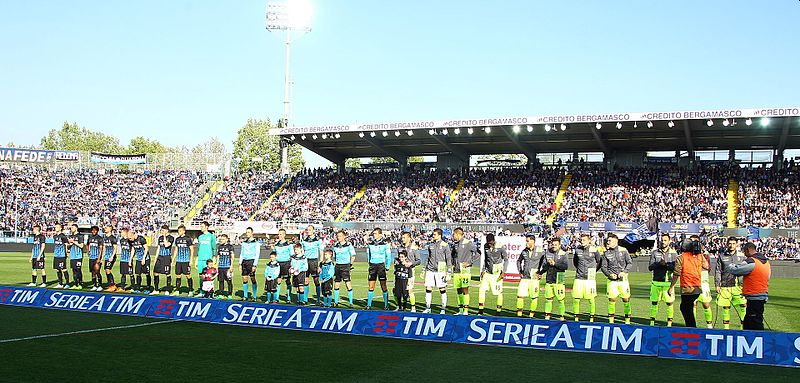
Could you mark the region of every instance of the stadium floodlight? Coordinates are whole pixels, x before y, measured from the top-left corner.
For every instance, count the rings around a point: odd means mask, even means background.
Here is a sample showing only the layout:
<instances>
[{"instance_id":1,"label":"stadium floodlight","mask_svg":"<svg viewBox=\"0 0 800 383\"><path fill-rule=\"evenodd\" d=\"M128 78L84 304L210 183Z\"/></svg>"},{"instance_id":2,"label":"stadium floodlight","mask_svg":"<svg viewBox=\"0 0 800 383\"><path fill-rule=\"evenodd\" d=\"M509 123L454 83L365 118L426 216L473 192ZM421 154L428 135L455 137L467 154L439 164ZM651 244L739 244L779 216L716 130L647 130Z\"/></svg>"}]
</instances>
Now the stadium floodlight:
<instances>
[{"instance_id":1,"label":"stadium floodlight","mask_svg":"<svg viewBox=\"0 0 800 383\"><path fill-rule=\"evenodd\" d=\"M306 136L305 135L301 135L301 140L306 140Z\"/></svg>"},{"instance_id":2,"label":"stadium floodlight","mask_svg":"<svg viewBox=\"0 0 800 383\"><path fill-rule=\"evenodd\" d=\"M371 132L370 133L370 137L374 138L376 135L377 134L373 131Z\"/></svg>"},{"instance_id":3,"label":"stadium floodlight","mask_svg":"<svg viewBox=\"0 0 800 383\"><path fill-rule=\"evenodd\" d=\"M395 133L394 133L396 137L399 137L401 133L399 131L395 131Z\"/></svg>"},{"instance_id":4,"label":"stadium floodlight","mask_svg":"<svg viewBox=\"0 0 800 383\"><path fill-rule=\"evenodd\" d=\"M429 135L435 135L436 133L437 132L433 129L431 129L427 132L429 132Z\"/></svg>"},{"instance_id":5,"label":"stadium floodlight","mask_svg":"<svg viewBox=\"0 0 800 383\"><path fill-rule=\"evenodd\" d=\"M723 120L722 125L726 127L730 125L730 121L728 119L724 119L726 120Z\"/></svg>"},{"instance_id":6,"label":"stadium floodlight","mask_svg":"<svg viewBox=\"0 0 800 383\"><path fill-rule=\"evenodd\" d=\"M408 136L413 136L414 132L413 134L413 130L408 130L407 133Z\"/></svg>"},{"instance_id":7,"label":"stadium floodlight","mask_svg":"<svg viewBox=\"0 0 800 383\"><path fill-rule=\"evenodd\" d=\"M668 124L667 124L669 128L673 128L675 125L673 121L669 121Z\"/></svg>"},{"instance_id":8,"label":"stadium floodlight","mask_svg":"<svg viewBox=\"0 0 800 383\"><path fill-rule=\"evenodd\" d=\"M514 125L512 128L513 132L515 133L519 133L520 131L520 126L518 125Z\"/></svg>"},{"instance_id":9,"label":"stadium floodlight","mask_svg":"<svg viewBox=\"0 0 800 383\"><path fill-rule=\"evenodd\" d=\"M473 135L474 129L471 127L470 127L467 129L467 133L471 135L472 133Z\"/></svg>"},{"instance_id":10,"label":"stadium floodlight","mask_svg":"<svg viewBox=\"0 0 800 383\"><path fill-rule=\"evenodd\" d=\"M336 132L338 133L335 133L335 138L337 139L341 138L341 137L340 133Z\"/></svg>"},{"instance_id":11,"label":"stadium floodlight","mask_svg":"<svg viewBox=\"0 0 800 383\"><path fill-rule=\"evenodd\" d=\"M455 128L453 132L455 133L453 134L459 135L461 131L460 132L460 128Z\"/></svg>"},{"instance_id":12,"label":"stadium floodlight","mask_svg":"<svg viewBox=\"0 0 800 383\"><path fill-rule=\"evenodd\" d=\"M327 134L324 134L324 132L321 136L321 137L323 140L327 139Z\"/></svg>"},{"instance_id":13,"label":"stadium floodlight","mask_svg":"<svg viewBox=\"0 0 800 383\"><path fill-rule=\"evenodd\" d=\"M485 133L487 133L487 134L491 133L491 127L488 126L484 128Z\"/></svg>"},{"instance_id":14,"label":"stadium floodlight","mask_svg":"<svg viewBox=\"0 0 800 383\"><path fill-rule=\"evenodd\" d=\"M599 130L600 129L602 128L602 124L599 122L597 122L595 126L595 128Z\"/></svg>"},{"instance_id":15,"label":"stadium floodlight","mask_svg":"<svg viewBox=\"0 0 800 383\"><path fill-rule=\"evenodd\" d=\"M448 130L446 129L447 128L443 129L441 133L443 134L441 135L446 135L448 134Z\"/></svg>"},{"instance_id":16,"label":"stadium floodlight","mask_svg":"<svg viewBox=\"0 0 800 383\"><path fill-rule=\"evenodd\" d=\"M710 127L714 125L714 124L713 120L709 119L708 121L707 119L706 125Z\"/></svg>"},{"instance_id":17,"label":"stadium floodlight","mask_svg":"<svg viewBox=\"0 0 800 383\"><path fill-rule=\"evenodd\" d=\"M761 117L760 123L762 127L765 127L769 125L770 123L770 118L766 117L762 118Z\"/></svg>"},{"instance_id":18,"label":"stadium floodlight","mask_svg":"<svg viewBox=\"0 0 800 383\"><path fill-rule=\"evenodd\" d=\"M383 137L387 137L388 136L388 132L387 131L383 131L382 134Z\"/></svg>"},{"instance_id":19,"label":"stadium floodlight","mask_svg":"<svg viewBox=\"0 0 800 383\"><path fill-rule=\"evenodd\" d=\"M291 135L290 138L293 142L296 138L294 135Z\"/></svg>"},{"instance_id":20,"label":"stadium floodlight","mask_svg":"<svg viewBox=\"0 0 800 383\"><path fill-rule=\"evenodd\" d=\"M653 126L653 122L652 121L648 121L647 123L647 127L650 128L654 127Z\"/></svg>"},{"instance_id":21,"label":"stadium floodlight","mask_svg":"<svg viewBox=\"0 0 800 383\"><path fill-rule=\"evenodd\" d=\"M285 52L284 85L284 99L283 103L284 109L281 127L289 127L290 103L290 94L291 82L290 71L291 35L292 31L299 31L305 33L311 31L311 21L313 10L309 0L288 0L281 2L272 2L267 4L266 21L266 29L271 32L274 31L286 31ZM288 158L288 146L283 146L281 153L281 169L284 175L290 173Z\"/></svg>"},{"instance_id":22,"label":"stadium floodlight","mask_svg":"<svg viewBox=\"0 0 800 383\"><path fill-rule=\"evenodd\" d=\"M312 137L312 139L316 140L318 137L316 134L313 134Z\"/></svg>"},{"instance_id":23,"label":"stadium floodlight","mask_svg":"<svg viewBox=\"0 0 800 383\"><path fill-rule=\"evenodd\" d=\"M565 131L567 128L566 124L561 124L560 127L561 131Z\"/></svg>"},{"instance_id":24,"label":"stadium floodlight","mask_svg":"<svg viewBox=\"0 0 800 383\"><path fill-rule=\"evenodd\" d=\"M753 119L749 118L745 121L745 123L747 126L751 126L752 124L752 120Z\"/></svg>"},{"instance_id":25,"label":"stadium floodlight","mask_svg":"<svg viewBox=\"0 0 800 383\"><path fill-rule=\"evenodd\" d=\"M359 132L359 134L358 134L360 138L364 138L364 132Z\"/></svg>"},{"instance_id":26,"label":"stadium floodlight","mask_svg":"<svg viewBox=\"0 0 800 383\"><path fill-rule=\"evenodd\" d=\"M549 132L551 130L551 126L548 124L546 124L544 128L546 132Z\"/></svg>"},{"instance_id":27,"label":"stadium floodlight","mask_svg":"<svg viewBox=\"0 0 800 383\"><path fill-rule=\"evenodd\" d=\"M617 122L616 125L616 127L618 130L622 128L622 124L621 122Z\"/></svg>"},{"instance_id":28,"label":"stadium floodlight","mask_svg":"<svg viewBox=\"0 0 800 383\"><path fill-rule=\"evenodd\" d=\"M635 130L638 126L637 122L635 121L633 125L633 127Z\"/></svg>"},{"instance_id":29,"label":"stadium floodlight","mask_svg":"<svg viewBox=\"0 0 800 383\"><path fill-rule=\"evenodd\" d=\"M534 129L532 125L527 125L526 130L530 133L531 131L532 133Z\"/></svg>"}]
</instances>

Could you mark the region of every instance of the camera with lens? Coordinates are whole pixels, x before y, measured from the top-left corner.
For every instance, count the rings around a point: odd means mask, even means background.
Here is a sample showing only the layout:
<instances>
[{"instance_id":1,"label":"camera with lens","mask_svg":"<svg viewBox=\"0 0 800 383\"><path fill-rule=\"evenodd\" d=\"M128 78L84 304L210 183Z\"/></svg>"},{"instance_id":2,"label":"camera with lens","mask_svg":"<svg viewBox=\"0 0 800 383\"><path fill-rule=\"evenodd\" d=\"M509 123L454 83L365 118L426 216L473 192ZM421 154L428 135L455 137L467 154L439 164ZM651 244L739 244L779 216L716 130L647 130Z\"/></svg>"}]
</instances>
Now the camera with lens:
<instances>
[{"instance_id":1,"label":"camera with lens","mask_svg":"<svg viewBox=\"0 0 800 383\"><path fill-rule=\"evenodd\" d=\"M700 254L703 252L702 248L702 244L698 241L694 241L690 239L687 239L683 241L682 246L682 251L685 252L690 252L693 254Z\"/></svg>"}]
</instances>

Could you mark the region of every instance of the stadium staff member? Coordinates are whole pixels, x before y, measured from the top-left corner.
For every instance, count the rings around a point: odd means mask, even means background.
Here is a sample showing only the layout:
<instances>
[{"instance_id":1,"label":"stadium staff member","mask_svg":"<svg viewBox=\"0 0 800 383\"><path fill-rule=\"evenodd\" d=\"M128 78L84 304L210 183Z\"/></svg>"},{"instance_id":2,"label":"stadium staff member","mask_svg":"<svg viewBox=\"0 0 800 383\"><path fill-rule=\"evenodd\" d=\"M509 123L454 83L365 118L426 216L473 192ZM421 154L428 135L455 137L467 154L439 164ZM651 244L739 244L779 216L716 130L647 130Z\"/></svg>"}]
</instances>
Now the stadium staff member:
<instances>
[{"instance_id":1,"label":"stadium staff member","mask_svg":"<svg viewBox=\"0 0 800 383\"><path fill-rule=\"evenodd\" d=\"M709 266L708 262L703 253L702 248L699 242L688 239L683 241L681 248L682 252L677 258L675 264L671 283L667 292L668 296L674 294L673 289L678 279L680 278L681 293L681 301L680 308L686 327L696 327L696 323L694 309L694 303L703 293L701 285L701 275L703 270L708 270ZM704 306L704 312L707 322L710 322L711 313L710 306L710 298L701 300Z\"/></svg>"},{"instance_id":2,"label":"stadium staff member","mask_svg":"<svg viewBox=\"0 0 800 383\"><path fill-rule=\"evenodd\" d=\"M771 272L770 264L767 258L756 250L756 246L751 242L744 244L744 251L746 258L744 262L739 264L726 264L725 269L734 275L743 276L743 281L742 292L747 302L745 316L742 323L745 330L764 330L763 319L764 307L768 297L768 289Z\"/></svg>"}]
</instances>

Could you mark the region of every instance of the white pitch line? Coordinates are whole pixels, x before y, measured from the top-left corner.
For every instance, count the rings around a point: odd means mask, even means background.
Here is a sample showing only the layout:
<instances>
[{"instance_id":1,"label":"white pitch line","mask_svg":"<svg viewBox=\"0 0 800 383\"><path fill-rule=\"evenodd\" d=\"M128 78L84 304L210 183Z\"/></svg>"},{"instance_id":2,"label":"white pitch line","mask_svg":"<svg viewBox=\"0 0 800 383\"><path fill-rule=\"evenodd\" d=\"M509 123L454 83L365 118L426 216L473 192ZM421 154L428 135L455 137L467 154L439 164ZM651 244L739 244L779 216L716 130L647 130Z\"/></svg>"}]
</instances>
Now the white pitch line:
<instances>
[{"instance_id":1,"label":"white pitch line","mask_svg":"<svg viewBox=\"0 0 800 383\"><path fill-rule=\"evenodd\" d=\"M129 325L85 330L53 334L40 335L36 336L17 338L0 340L0 343L7 343L19 341L29 340L53 337L72 335L105 331L141 327L181 321L178 319L172 319L163 321L151 322Z\"/></svg>"}]
</instances>

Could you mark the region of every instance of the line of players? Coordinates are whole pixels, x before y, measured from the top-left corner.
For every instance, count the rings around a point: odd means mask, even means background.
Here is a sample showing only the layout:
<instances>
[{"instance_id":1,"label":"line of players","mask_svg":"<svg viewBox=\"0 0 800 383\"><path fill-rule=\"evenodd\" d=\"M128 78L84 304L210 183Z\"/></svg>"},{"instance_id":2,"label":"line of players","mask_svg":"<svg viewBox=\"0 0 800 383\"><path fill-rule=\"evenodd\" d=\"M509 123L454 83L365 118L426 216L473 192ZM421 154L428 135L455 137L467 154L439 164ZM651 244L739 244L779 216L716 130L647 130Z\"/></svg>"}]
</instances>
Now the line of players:
<instances>
[{"instance_id":1,"label":"line of players","mask_svg":"<svg viewBox=\"0 0 800 383\"><path fill-rule=\"evenodd\" d=\"M188 293L193 294L192 263L203 281L210 280L204 266L213 267L219 284L218 297L229 300L232 293L232 270L236 260L233 247L225 233L216 238L205 221L201 226L202 233L196 240L187 236L184 225L179 227L177 238L170 235L166 225L161 228L152 284L147 240L141 235L123 228L119 238L113 235L111 226L105 227L103 237L94 226L85 244L75 225L64 235L61 225L56 225L54 263L59 281L55 288L80 288L83 281L82 270L83 251L87 249L93 290L101 291L103 273L108 281L106 291L159 293L179 295L183 278L188 280ZM631 294L627 275L633 264L627 249L618 245L618 237L609 232L603 246L594 246L591 235L584 233L575 249L565 249L559 238L550 238L543 248L537 248L535 235L526 236L526 245L516 260L521 279L517 287L516 314L522 316L528 299L528 316L534 317L538 309L541 279L544 279L544 319L550 319L555 304L560 319L564 320L566 309L565 273L571 261L576 273L571 293L575 320L581 315L581 300L588 302L587 319L595 320L597 289L595 279L598 270L607 278L608 321L614 323L618 299L622 301L625 324L631 321ZM326 306L338 306L343 281L349 305L355 303L350 276L356 253L343 231L336 232L336 243L326 249L310 224L298 243L288 240L284 229L280 229L264 271L266 302L277 303L284 283L286 288L285 301L291 303L294 288L297 304L307 304L310 282L314 281L317 303ZM478 314L484 314L487 291L495 296L497 313L503 311L503 277L510 261L506 249L498 245L493 234L487 234L482 254L474 242L465 238L463 228L453 230L453 243L446 242L440 229L433 230L432 241L423 246L429 255L422 269L425 291L425 312L431 312L433 290L439 290L443 314L447 305L447 287L451 279L457 291L459 315L470 313L470 285L473 267L481 263ZM384 309L389 307L387 273L393 264L395 275L394 295L398 310L415 310L415 267L421 265L420 249L408 232L402 233L396 260L392 255L393 246L383 236L382 230L376 227L366 241L368 264L368 288L366 308L372 308L375 287L379 284L383 294ZM653 274L650 290L650 324L655 324L659 302L666 305L668 327L672 325L675 299L676 265L680 265L681 254L673 248L668 234L662 234L657 248L651 253L649 269ZM727 250L720 252L715 270L717 305L722 308L724 328L730 328L730 307L744 309L740 280L725 271L725 264L740 263L744 258L736 238L729 238ZM243 299L254 300L258 295L257 271L260 251L265 245L254 237L252 228L247 228L241 247L238 270L243 280ZM710 261L706 252L701 272L702 292L696 301L702 304L707 327L712 327L710 279ZM34 229L31 286L35 286L38 270L46 286L44 264L44 236L37 225ZM113 266L118 261L121 280L118 284L114 278ZM66 264L67 256L75 283L71 287ZM161 275L166 276L166 288L160 289ZM173 257L176 286L171 285ZM195 296L208 296L208 287L204 289Z\"/></svg>"}]
</instances>

